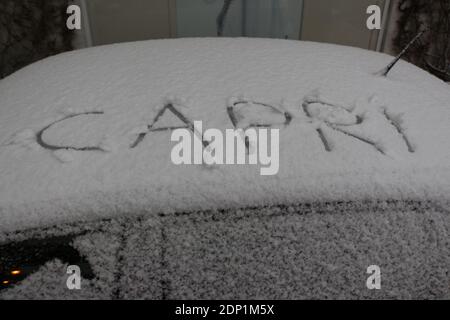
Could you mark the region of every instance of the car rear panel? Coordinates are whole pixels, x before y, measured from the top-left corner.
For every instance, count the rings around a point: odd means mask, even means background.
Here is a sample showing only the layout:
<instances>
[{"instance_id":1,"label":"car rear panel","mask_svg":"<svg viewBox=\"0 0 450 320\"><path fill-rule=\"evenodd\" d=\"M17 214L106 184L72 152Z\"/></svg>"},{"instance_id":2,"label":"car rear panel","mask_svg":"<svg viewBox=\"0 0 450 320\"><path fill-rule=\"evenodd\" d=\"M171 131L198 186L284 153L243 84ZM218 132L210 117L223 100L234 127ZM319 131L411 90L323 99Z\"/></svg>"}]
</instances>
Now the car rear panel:
<instances>
[{"instance_id":1,"label":"car rear panel","mask_svg":"<svg viewBox=\"0 0 450 320\"><path fill-rule=\"evenodd\" d=\"M3 286L0 292L1 299L235 299L299 299L304 298L385 299L450 299L450 218L447 204L411 201L368 201L316 203L235 210L212 211L163 214L153 217L107 220L81 225L66 225L44 230L34 230L2 235L2 276L8 273L7 268L19 268L28 274L23 280ZM66 285L68 275L66 271L69 264L79 265L82 275L81 290L69 290ZM367 290L367 267L371 265L379 265L381 270L381 290ZM34 252L35 262L42 264L28 272L34 261L28 256ZM22 244L23 251L17 251Z\"/></svg>"}]
</instances>

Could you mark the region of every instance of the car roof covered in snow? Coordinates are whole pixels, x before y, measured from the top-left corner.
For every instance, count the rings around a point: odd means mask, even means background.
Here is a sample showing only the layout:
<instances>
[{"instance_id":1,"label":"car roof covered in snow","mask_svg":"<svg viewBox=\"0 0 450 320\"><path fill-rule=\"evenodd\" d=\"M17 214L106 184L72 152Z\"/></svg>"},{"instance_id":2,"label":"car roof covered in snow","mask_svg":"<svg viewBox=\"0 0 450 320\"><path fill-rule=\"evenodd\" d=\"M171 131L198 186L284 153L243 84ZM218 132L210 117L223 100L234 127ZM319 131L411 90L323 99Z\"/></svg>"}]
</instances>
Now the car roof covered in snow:
<instances>
[{"instance_id":1,"label":"car roof covered in snow","mask_svg":"<svg viewBox=\"0 0 450 320\"><path fill-rule=\"evenodd\" d=\"M403 199L430 200L448 199L450 192L450 88L443 82L411 64L400 61L386 78L376 74L393 59L389 56L354 48L297 41L258 39L178 39L174 40L155 40L90 48L58 55L35 63L0 81L0 232L115 216L267 205L321 201L362 201L366 199ZM174 165L170 158L171 149L170 130L148 131L157 118L159 128L185 125L182 120L201 120L205 128L234 128L230 113L232 107L239 125L256 121L265 121L280 129L280 161L278 175L260 176L259 166L241 165ZM280 120L287 113L292 119L287 123Z\"/></svg>"}]
</instances>

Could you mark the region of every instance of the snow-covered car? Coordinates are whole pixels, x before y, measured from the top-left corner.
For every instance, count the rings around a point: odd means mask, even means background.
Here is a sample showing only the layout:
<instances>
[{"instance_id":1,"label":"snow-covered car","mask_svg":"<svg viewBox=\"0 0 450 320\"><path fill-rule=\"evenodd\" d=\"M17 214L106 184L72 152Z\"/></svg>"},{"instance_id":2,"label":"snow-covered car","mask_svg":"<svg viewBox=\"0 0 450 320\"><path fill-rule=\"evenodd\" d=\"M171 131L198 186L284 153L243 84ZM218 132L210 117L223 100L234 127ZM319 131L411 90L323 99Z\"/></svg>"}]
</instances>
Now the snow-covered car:
<instances>
[{"instance_id":1,"label":"snow-covered car","mask_svg":"<svg viewBox=\"0 0 450 320\"><path fill-rule=\"evenodd\" d=\"M179 39L146 41L97 47L61 54L33 64L0 81L0 298L98 299L286 299L335 298L449 299L450 293L450 86L405 61L399 61L386 77L379 73L393 58L387 55L348 47L297 41L258 39ZM261 175L257 165L175 165L171 160L171 132L178 127L192 129L193 121L202 121L205 127L222 129L260 127L279 129L279 169L276 175ZM75 265L80 271L80 282L72 282Z\"/></svg>"}]
</instances>

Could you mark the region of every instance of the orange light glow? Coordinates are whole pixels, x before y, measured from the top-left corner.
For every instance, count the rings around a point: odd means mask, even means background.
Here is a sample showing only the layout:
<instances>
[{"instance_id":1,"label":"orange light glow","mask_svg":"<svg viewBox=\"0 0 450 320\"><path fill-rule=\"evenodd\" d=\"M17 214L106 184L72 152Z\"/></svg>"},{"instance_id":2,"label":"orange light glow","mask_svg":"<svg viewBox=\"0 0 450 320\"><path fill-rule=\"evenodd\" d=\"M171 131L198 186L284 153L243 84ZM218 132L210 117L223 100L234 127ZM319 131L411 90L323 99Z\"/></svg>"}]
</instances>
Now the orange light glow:
<instances>
[{"instance_id":1,"label":"orange light glow","mask_svg":"<svg viewBox=\"0 0 450 320\"><path fill-rule=\"evenodd\" d=\"M10 282L6 280L2 282L2 283L6 285L7 284Z\"/></svg>"},{"instance_id":2,"label":"orange light glow","mask_svg":"<svg viewBox=\"0 0 450 320\"><path fill-rule=\"evenodd\" d=\"M11 273L13 275L17 275L21 274L21 271L19 270L12 270Z\"/></svg>"}]
</instances>

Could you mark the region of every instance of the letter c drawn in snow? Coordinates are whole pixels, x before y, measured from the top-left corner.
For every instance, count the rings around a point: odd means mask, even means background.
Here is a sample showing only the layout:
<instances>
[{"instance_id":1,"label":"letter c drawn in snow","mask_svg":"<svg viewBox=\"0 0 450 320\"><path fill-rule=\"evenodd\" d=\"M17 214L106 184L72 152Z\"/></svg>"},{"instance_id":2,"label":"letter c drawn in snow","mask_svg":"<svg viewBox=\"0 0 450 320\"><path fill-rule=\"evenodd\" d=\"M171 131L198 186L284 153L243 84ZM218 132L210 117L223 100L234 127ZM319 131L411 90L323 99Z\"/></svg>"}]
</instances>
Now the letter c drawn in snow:
<instances>
[{"instance_id":1,"label":"letter c drawn in snow","mask_svg":"<svg viewBox=\"0 0 450 320\"><path fill-rule=\"evenodd\" d=\"M97 146L76 147L72 146L68 146L62 145L64 146L53 145L45 142L43 138L44 133L50 128L56 124L75 117L83 115L102 115L105 113L102 111L91 111L89 112L85 112L74 114L69 115L59 120L53 122L42 129L36 133L36 141L39 145L45 149L49 150L54 151L65 149L65 150L84 151L105 151L101 147Z\"/></svg>"}]
</instances>

